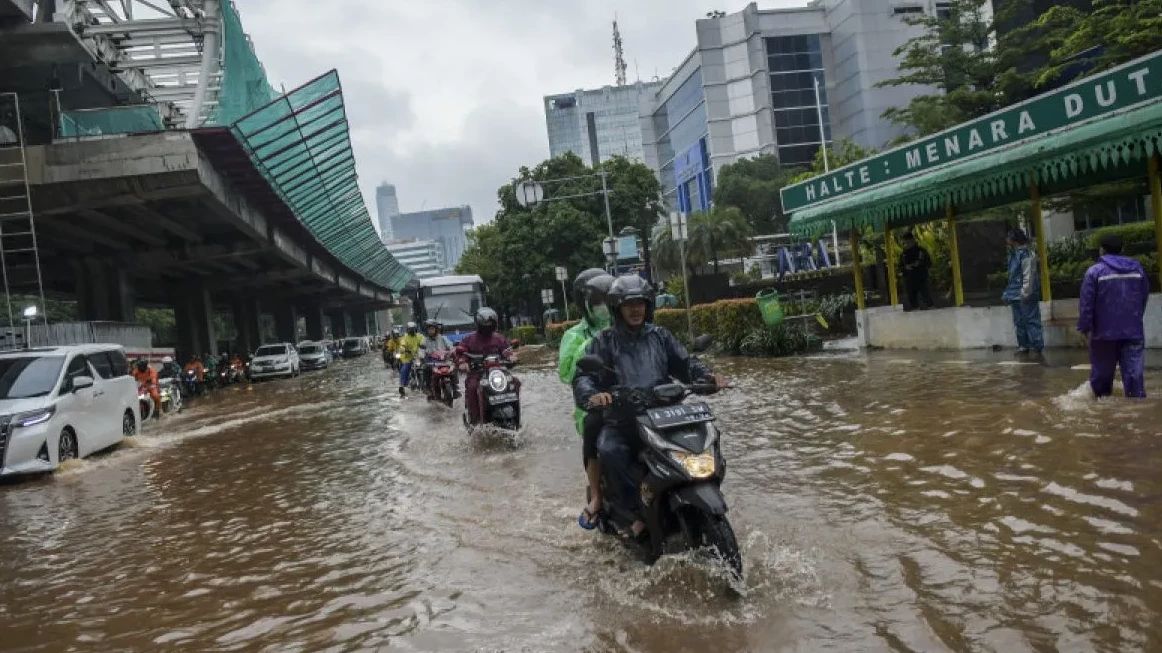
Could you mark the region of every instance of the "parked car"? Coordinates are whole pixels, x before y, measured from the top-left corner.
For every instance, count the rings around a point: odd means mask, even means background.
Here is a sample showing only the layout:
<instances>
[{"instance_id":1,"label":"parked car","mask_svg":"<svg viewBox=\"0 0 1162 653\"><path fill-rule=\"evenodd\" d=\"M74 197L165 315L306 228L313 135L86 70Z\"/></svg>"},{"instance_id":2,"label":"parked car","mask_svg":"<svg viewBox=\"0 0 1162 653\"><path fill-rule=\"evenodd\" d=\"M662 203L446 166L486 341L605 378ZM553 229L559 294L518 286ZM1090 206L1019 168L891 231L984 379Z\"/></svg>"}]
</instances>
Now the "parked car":
<instances>
[{"instance_id":1,"label":"parked car","mask_svg":"<svg viewBox=\"0 0 1162 653\"><path fill-rule=\"evenodd\" d=\"M345 358L352 358L364 355L370 351L365 338L361 337L351 337L343 340L342 345L342 356Z\"/></svg>"},{"instance_id":2,"label":"parked car","mask_svg":"<svg viewBox=\"0 0 1162 653\"><path fill-rule=\"evenodd\" d=\"M290 378L299 374L301 370L301 363L297 349L293 344L284 342L262 345L255 352L250 362L249 375L251 380L258 380L273 377L283 377Z\"/></svg>"},{"instance_id":3,"label":"parked car","mask_svg":"<svg viewBox=\"0 0 1162 653\"><path fill-rule=\"evenodd\" d=\"M321 343L305 341L298 344L298 352L303 370L311 370L324 369L328 367L332 360L331 352Z\"/></svg>"},{"instance_id":4,"label":"parked car","mask_svg":"<svg viewBox=\"0 0 1162 653\"><path fill-rule=\"evenodd\" d=\"M64 460L84 457L118 443L125 436L135 435L138 427L136 412L138 400L137 384L132 376L124 350L117 344L88 344L0 352L0 476L53 471Z\"/></svg>"}]
</instances>

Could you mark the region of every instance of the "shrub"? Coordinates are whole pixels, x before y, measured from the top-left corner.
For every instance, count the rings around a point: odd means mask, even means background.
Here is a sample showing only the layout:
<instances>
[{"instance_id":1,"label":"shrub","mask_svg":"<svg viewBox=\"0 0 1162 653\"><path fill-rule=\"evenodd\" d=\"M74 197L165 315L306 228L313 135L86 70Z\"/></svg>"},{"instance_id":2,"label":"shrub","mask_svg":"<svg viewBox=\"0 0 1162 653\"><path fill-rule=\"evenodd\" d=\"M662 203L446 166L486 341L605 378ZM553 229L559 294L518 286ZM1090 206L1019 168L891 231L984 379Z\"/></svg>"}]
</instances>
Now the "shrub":
<instances>
[{"instance_id":1,"label":"shrub","mask_svg":"<svg viewBox=\"0 0 1162 653\"><path fill-rule=\"evenodd\" d=\"M574 325L578 324L579 320L570 321L555 323L550 323L545 326L545 336L546 344L553 348L558 347L565 332Z\"/></svg>"},{"instance_id":2,"label":"shrub","mask_svg":"<svg viewBox=\"0 0 1162 653\"><path fill-rule=\"evenodd\" d=\"M510 334L511 339L517 339L523 344L531 344L537 341L537 331L535 326L531 325L523 325L512 328Z\"/></svg>"},{"instance_id":3,"label":"shrub","mask_svg":"<svg viewBox=\"0 0 1162 653\"><path fill-rule=\"evenodd\" d=\"M1154 224L1151 220L1100 228L1090 232L1086 239L1086 243L1089 249L1094 250L1098 249L1102 237L1109 234L1115 234L1121 236L1123 243L1127 246L1143 243L1152 243L1154 239Z\"/></svg>"},{"instance_id":4,"label":"shrub","mask_svg":"<svg viewBox=\"0 0 1162 653\"><path fill-rule=\"evenodd\" d=\"M784 356L821 350L822 346L822 340L807 330L804 325L783 323L775 327L762 327L751 331L743 340L740 347L741 353L751 356Z\"/></svg>"}]
</instances>

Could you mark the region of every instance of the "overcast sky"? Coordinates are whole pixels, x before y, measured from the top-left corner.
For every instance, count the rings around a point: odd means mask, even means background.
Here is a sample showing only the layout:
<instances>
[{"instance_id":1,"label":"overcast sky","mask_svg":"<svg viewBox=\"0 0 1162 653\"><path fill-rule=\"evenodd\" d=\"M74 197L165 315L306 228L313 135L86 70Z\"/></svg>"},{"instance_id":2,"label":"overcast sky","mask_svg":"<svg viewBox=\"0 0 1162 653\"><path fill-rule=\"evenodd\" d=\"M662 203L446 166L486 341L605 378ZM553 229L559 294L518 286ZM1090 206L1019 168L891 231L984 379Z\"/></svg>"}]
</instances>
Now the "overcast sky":
<instances>
[{"instance_id":1,"label":"overcast sky","mask_svg":"<svg viewBox=\"0 0 1162 653\"><path fill-rule=\"evenodd\" d=\"M631 80L667 76L695 46L694 21L713 9L735 12L748 3L738 0L234 0L273 85L293 88L334 67L344 86L361 184L374 217L374 187L385 180L396 185L402 211L470 204L477 224L491 220L496 210L496 188L511 179L521 165L534 165L549 156L542 101L544 95L614 83L610 23L617 12ZM762 0L759 8L803 6L807 0Z\"/></svg>"}]
</instances>

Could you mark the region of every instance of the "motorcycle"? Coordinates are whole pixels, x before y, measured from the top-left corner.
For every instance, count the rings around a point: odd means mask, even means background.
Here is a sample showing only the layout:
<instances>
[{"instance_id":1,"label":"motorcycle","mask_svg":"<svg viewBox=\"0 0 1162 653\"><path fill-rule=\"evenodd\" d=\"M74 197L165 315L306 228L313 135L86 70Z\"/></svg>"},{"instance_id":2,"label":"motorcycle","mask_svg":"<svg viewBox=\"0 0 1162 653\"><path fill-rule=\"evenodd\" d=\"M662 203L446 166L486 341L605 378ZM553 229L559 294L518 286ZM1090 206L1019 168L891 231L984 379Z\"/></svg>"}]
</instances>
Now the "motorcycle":
<instances>
[{"instance_id":1,"label":"motorcycle","mask_svg":"<svg viewBox=\"0 0 1162 653\"><path fill-rule=\"evenodd\" d=\"M614 387L609 391L613 398L611 410L632 413L636 428L628 435L640 441L638 460L644 470L639 486L640 514L646 524L645 559L651 565L664 553L712 549L728 567L736 580L742 577L742 560L736 537L726 515L728 508L720 488L725 472L725 462L720 448L721 434L715 424L715 417L709 405L703 402L682 403L688 396L711 394L720 389L713 383L696 382L692 384L668 383L649 389ZM638 515L624 514L606 500L599 526L604 533L612 535L629 531ZM606 369L599 357L586 355L578 363L578 369L597 375ZM608 497L610 480L603 477L602 484Z\"/></svg>"},{"instance_id":2,"label":"motorcycle","mask_svg":"<svg viewBox=\"0 0 1162 653\"><path fill-rule=\"evenodd\" d=\"M152 397L149 392L147 384L139 384L138 393L140 420L140 424L146 423L150 418L154 416L157 407Z\"/></svg>"},{"instance_id":3,"label":"motorcycle","mask_svg":"<svg viewBox=\"0 0 1162 653\"><path fill-rule=\"evenodd\" d=\"M162 414L171 414L178 413L182 410L183 402L181 387L176 379L172 378L160 380L159 391L161 402L161 410Z\"/></svg>"},{"instance_id":4,"label":"motorcycle","mask_svg":"<svg viewBox=\"0 0 1162 653\"><path fill-rule=\"evenodd\" d=\"M201 395L203 391L202 383L198 381L196 371L192 369L183 371L181 378L182 389L183 393L186 397L192 397Z\"/></svg>"},{"instance_id":5,"label":"motorcycle","mask_svg":"<svg viewBox=\"0 0 1162 653\"><path fill-rule=\"evenodd\" d=\"M453 405L456 393L457 381L450 351L439 351L428 355L426 367L427 373L427 381L429 388L429 396L444 403L450 409Z\"/></svg>"},{"instance_id":6,"label":"motorcycle","mask_svg":"<svg viewBox=\"0 0 1162 653\"><path fill-rule=\"evenodd\" d=\"M464 356L468 359L470 374L480 376L479 384L475 388L466 386L465 391L478 393L479 405L482 412L482 424L490 424L506 430L519 430L521 425L520 380L511 373L510 368L516 365L514 361L504 359L497 355L480 355L464 352ZM471 430L476 425L470 424L466 406L463 418L465 426Z\"/></svg>"}]
</instances>

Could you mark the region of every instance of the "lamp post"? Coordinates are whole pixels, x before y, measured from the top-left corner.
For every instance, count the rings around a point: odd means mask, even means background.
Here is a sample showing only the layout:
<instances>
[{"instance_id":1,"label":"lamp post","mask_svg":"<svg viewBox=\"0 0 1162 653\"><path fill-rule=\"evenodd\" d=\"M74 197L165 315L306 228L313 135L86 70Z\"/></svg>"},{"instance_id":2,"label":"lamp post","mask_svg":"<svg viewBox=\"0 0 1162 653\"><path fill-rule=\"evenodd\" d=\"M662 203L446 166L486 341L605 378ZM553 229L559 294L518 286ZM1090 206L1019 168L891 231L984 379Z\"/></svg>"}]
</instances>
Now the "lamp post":
<instances>
[{"instance_id":1,"label":"lamp post","mask_svg":"<svg viewBox=\"0 0 1162 653\"><path fill-rule=\"evenodd\" d=\"M608 266L610 273L616 275L616 261L617 257L616 244L616 240L611 236L603 240L602 246L603 252L607 260Z\"/></svg>"},{"instance_id":2,"label":"lamp post","mask_svg":"<svg viewBox=\"0 0 1162 653\"><path fill-rule=\"evenodd\" d=\"M679 244L683 283L684 297L686 309L687 333L689 343L693 344L693 333L689 293L688 274L686 260L687 220L687 214L680 212L670 212L671 238Z\"/></svg>"},{"instance_id":3,"label":"lamp post","mask_svg":"<svg viewBox=\"0 0 1162 653\"><path fill-rule=\"evenodd\" d=\"M38 313L38 308L34 305L26 307L23 311L23 317L25 321L26 328L25 335L25 348L31 348L31 323L36 317Z\"/></svg>"},{"instance_id":4,"label":"lamp post","mask_svg":"<svg viewBox=\"0 0 1162 653\"><path fill-rule=\"evenodd\" d=\"M615 245L607 245L608 242L615 242L609 196L613 192L608 189L607 174L603 166L597 174L566 177L539 181L529 180L515 181L513 186L516 202L523 207L533 207L540 203L593 196L599 194L603 196L605 217L607 221L608 237L603 243L603 250L610 261L610 269L613 273L616 257ZM546 197L544 184L555 183L600 176L602 187L600 191L570 195L550 197Z\"/></svg>"}]
</instances>

